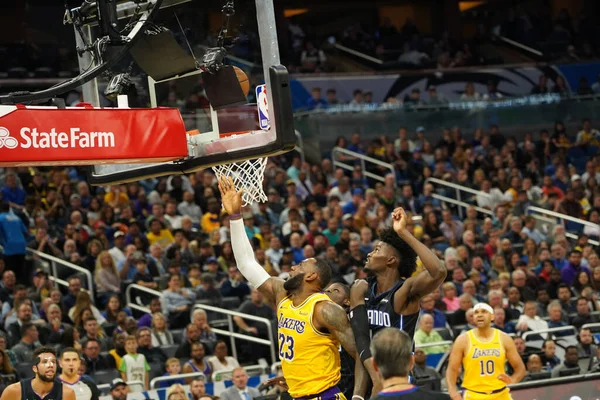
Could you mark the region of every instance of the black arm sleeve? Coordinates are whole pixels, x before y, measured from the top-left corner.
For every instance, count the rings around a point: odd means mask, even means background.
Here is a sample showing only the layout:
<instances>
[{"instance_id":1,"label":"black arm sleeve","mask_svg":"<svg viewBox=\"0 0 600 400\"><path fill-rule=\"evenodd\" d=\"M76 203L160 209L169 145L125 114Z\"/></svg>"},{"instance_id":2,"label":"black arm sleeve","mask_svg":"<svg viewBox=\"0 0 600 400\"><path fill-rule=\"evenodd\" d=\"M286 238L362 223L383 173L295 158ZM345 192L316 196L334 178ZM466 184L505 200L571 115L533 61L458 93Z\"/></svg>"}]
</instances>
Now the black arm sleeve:
<instances>
[{"instance_id":1,"label":"black arm sleeve","mask_svg":"<svg viewBox=\"0 0 600 400\"><path fill-rule=\"evenodd\" d=\"M362 303L350 311L350 322L354 334L357 351L362 362L370 358L371 358L370 343L370 332L366 306Z\"/></svg>"},{"instance_id":2,"label":"black arm sleeve","mask_svg":"<svg viewBox=\"0 0 600 400\"><path fill-rule=\"evenodd\" d=\"M90 388L92 394L90 400L99 400L100 394L100 392L98 388L94 382L89 379L85 378L87 377L82 377L82 381Z\"/></svg>"}]
</instances>

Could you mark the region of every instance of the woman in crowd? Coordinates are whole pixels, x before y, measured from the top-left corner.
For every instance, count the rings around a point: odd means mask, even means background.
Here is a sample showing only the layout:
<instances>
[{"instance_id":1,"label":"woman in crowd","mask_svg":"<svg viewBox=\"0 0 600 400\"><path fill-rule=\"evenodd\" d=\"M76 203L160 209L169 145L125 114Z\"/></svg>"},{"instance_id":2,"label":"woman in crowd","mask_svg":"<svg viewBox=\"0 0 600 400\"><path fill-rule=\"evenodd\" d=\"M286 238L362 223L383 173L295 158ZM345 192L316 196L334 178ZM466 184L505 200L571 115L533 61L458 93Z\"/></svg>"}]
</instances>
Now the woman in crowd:
<instances>
[{"instance_id":1,"label":"woman in crowd","mask_svg":"<svg viewBox=\"0 0 600 400\"><path fill-rule=\"evenodd\" d=\"M446 306L447 311L455 311L459 309L460 303L459 298L457 295L457 291L455 285L451 282L447 282L442 285L442 291L443 295L442 299Z\"/></svg>"},{"instance_id":2,"label":"woman in crowd","mask_svg":"<svg viewBox=\"0 0 600 400\"><path fill-rule=\"evenodd\" d=\"M167 322L165 316L161 313L155 313L152 317L152 347L159 347L167 345L171 345L174 343L172 335L168 330Z\"/></svg>"},{"instance_id":3,"label":"woman in crowd","mask_svg":"<svg viewBox=\"0 0 600 400\"><path fill-rule=\"evenodd\" d=\"M123 311L128 317L132 316L131 310L122 306L121 301L118 295L114 294L109 297L107 302L105 311L102 312L102 316L106 319L107 322L112 323L117 323L117 317L119 312Z\"/></svg>"},{"instance_id":4,"label":"woman in crowd","mask_svg":"<svg viewBox=\"0 0 600 400\"><path fill-rule=\"evenodd\" d=\"M100 304L104 305L112 295L120 293L120 283L121 281L114 260L108 251L102 251L97 258L95 269L95 281L100 302Z\"/></svg>"},{"instance_id":5,"label":"woman in crowd","mask_svg":"<svg viewBox=\"0 0 600 400\"><path fill-rule=\"evenodd\" d=\"M77 295L75 305L68 311L68 315L71 321L75 322L76 317L81 317L82 312L84 309L88 309L92 312L92 316L97 320L100 325L106 323L106 319L102 315L100 311L92 304L90 295L86 290L81 290Z\"/></svg>"}]
</instances>

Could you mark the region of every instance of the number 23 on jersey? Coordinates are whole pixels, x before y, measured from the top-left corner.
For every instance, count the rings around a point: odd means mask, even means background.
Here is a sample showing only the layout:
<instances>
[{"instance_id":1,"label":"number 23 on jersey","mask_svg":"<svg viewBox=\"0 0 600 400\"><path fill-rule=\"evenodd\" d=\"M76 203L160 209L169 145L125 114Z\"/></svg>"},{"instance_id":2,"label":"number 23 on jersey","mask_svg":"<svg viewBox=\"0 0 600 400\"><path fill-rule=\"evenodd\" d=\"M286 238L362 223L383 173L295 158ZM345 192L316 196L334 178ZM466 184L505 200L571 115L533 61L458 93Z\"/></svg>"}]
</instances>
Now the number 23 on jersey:
<instances>
[{"instance_id":1,"label":"number 23 on jersey","mask_svg":"<svg viewBox=\"0 0 600 400\"><path fill-rule=\"evenodd\" d=\"M286 335L280 332L278 336L279 346L279 356L281 360L293 361L294 356L294 339L292 336Z\"/></svg>"}]
</instances>

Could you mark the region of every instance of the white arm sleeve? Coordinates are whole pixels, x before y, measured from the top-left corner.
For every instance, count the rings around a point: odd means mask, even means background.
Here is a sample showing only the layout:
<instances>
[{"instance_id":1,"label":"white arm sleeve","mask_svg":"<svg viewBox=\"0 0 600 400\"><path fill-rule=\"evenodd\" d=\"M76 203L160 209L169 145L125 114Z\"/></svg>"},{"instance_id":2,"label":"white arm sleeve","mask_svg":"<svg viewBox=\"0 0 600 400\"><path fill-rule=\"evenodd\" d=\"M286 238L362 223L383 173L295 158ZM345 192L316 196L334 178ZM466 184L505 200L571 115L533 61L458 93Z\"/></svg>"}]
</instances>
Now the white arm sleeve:
<instances>
[{"instance_id":1,"label":"white arm sleeve","mask_svg":"<svg viewBox=\"0 0 600 400\"><path fill-rule=\"evenodd\" d=\"M252 285L256 288L260 287L260 286L271 277L255 259L253 250L247 237L242 219L230 221L230 231L232 248L234 256L236 260L237 266L240 272L248 281Z\"/></svg>"}]
</instances>

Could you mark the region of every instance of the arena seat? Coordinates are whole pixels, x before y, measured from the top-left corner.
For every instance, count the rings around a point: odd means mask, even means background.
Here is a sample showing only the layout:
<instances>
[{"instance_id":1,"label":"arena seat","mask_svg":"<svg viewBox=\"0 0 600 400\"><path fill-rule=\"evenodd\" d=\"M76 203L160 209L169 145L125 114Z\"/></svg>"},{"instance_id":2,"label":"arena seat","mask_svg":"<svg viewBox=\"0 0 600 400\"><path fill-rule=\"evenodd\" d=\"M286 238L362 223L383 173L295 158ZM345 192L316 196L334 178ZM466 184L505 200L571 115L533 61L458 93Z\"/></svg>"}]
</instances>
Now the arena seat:
<instances>
[{"instance_id":1,"label":"arena seat","mask_svg":"<svg viewBox=\"0 0 600 400\"><path fill-rule=\"evenodd\" d=\"M110 384L114 379L119 378L120 378L120 373L115 369L108 369L106 370L101 370L97 371L93 374L91 376L94 380L96 384L100 385L101 384Z\"/></svg>"}]
</instances>

